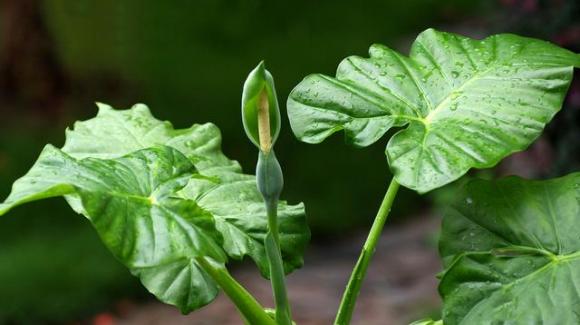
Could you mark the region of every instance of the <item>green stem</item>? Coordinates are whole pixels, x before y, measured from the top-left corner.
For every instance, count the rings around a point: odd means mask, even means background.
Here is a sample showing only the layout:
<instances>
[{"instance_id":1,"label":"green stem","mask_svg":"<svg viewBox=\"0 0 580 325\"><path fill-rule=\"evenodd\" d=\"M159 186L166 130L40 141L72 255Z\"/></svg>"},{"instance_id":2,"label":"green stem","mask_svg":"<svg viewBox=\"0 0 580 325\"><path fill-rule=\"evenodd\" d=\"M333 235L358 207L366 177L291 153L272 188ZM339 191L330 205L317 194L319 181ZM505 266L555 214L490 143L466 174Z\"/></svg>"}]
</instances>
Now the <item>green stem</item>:
<instances>
[{"instance_id":1,"label":"green stem","mask_svg":"<svg viewBox=\"0 0 580 325\"><path fill-rule=\"evenodd\" d=\"M279 325L292 325L292 320L285 282L285 275L280 247L277 210L278 200L283 187L283 174L279 163L273 151L266 152L260 151L256 169L257 181L257 186L263 198L267 212L268 222L268 231L264 242L270 270L270 278L276 306L276 320Z\"/></svg>"},{"instance_id":2,"label":"green stem","mask_svg":"<svg viewBox=\"0 0 580 325\"><path fill-rule=\"evenodd\" d=\"M268 315L264 309L247 290L232 277L224 266L216 263L204 257L200 257L196 260L203 268L219 285L234 304L242 315L245 321L246 321L253 325L277 325L277 323Z\"/></svg>"},{"instance_id":3,"label":"green stem","mask_svg":"<svg viewBox=\"0 0 580 325\"><path fill-rule=\"evenodd\" d=\"M265 239L265 244L268 261L269 261L271 286L273 290L276 307L276 320L279 325L292 325L292 320L285 282L285 275L279 241L277 210L277 200L271 200L270 202L266 202L268 217L269 231Z\"/></svg>"},{"instance_id":4,"label":"green stem","mask_svg":"<svg viewBox=\"0 0 580 325\"><path fill-rule=\"evenodd\" d=\"M355 267L353 270L340 304L337 316L334 323L336 325L347 325L350 323L357 299L371 259L374 253L383 228L388 216L399 187L399 185L393 177L376 216L368 236Z\"/></svg>"},{"instance_id":5,"label":"green stem","mask_svg":"<svg viewBox=\"0 0 580 325\"><path fill-rule=\"evenodd\" d=\"M279 245L279 229L277 212L278 200L270 199L272 200L265 200L266 207L268 219L268 229L272 234L273 238L274 238L277 245Z\"/></svg>"}]
</instances>

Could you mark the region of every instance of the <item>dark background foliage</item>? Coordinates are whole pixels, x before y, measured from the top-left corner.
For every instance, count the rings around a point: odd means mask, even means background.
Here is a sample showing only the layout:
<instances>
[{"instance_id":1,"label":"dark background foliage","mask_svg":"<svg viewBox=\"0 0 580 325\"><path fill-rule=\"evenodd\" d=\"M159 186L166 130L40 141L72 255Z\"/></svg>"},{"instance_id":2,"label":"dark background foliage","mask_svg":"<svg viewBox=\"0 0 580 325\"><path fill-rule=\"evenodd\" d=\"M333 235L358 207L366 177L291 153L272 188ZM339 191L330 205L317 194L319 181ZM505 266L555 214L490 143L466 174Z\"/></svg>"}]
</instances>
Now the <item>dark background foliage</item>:
<instances>
[{"instance_id":1,"label":"dark background foliage","mask_svg":"<svg viewBox=\"0 0 580 325\"><path fill-rule=\"evenodd\" d=\"M278 1L247 0L151 1L78 0L72 1L0 0L0 198L6 197L13 181L27 171L46 142L60 146L64 139L64 129L76 120L90 118L96 113L95 101L102 101L121 109L138 102L147 103L157 118L171 120L177 128L210 121L220 126L224 137L223 150L228 156L241 162L247 172L253 172L257 153L244 136L239 114L241 87L248 72L263 58L274 75L281 104L285 102L288 92L307 74L318 72L333 74L341 59L352 54L365 55L369 44L382 43L406 52L411 42L420 31L432 27L478 37L501 32L510 32L549 40L575 51L580 52L580 5L575 0L505 0L315 1L310 0ZM0 323L66 322L87 317L119 301L147 296L132 277L104 249L86 221L72 213L62 201L53 200L18 209L0 221ZM358 229L364 231L372 218L390 177L384 155L386 138L364 150L347 147L339 135L318 146L302 144L293 137L283 113L284 127L276 150L288 181L283 197L291 202L305 201L315 244L327 244L345 238ZM580 167L580 83L575 81L564 109L549 126L544 137L528 151L506 161L493 173L502 174L520 172L527 176L544 177L564 174ZM396 222L407 222L407 217L430 209L432 199L442 204L452 195L449 189L443 189L425 198L404 190L396 205Z\"/></svg>"}]
</instances>

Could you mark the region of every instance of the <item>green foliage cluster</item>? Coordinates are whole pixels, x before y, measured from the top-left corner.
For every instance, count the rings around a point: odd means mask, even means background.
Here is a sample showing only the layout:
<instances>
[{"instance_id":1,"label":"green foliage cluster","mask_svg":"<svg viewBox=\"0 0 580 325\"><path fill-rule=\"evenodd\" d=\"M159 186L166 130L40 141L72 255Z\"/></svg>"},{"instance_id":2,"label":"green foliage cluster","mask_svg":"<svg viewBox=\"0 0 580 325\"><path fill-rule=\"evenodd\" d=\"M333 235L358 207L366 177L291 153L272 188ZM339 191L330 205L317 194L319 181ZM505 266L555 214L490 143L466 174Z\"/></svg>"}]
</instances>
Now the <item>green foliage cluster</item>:
<instances>
[{"instance_id":1,"label":"green foliage cluster","mask_svg":"<svg viewBox=\"0 0 580 325\"><path fill-rule=\"evenodd\" d=\"M170 123L155 119L144 104L120 112L100 103L98 116L67 129L67 141L62 149L47 145L30 171L15 183L12 192L0 207L0 216L19 205L46 198L63 196L73 210L87 218L111 252L160 300L190 312L212 301L221 287L249 324L292 324L291 314L285 291L284 276L302 265L302 254L310 237L302 204L292 206L277 200L283 185L281 169L272 149L279 131L279 111L272 78L261 63L250 75L242 99L243 122L250 140L260 149L256 177L243 174L239 165L220 153L221 134L213 124L195 125L186 129L174 129ZM479 40L429 29L418 36L408 57L381 45L372 45L369 58L350 57L341 62L335 77L318 74L308 76L291 92L287 104L289 120L297 139L314 144L343 129L348 143L366 147L384 136L392 128L400 128L390 139L385 152L393 177L345 291L335 324L349 324L362 283L400 185L423 194L455 181L471 169L492 167L509 154L529 147L562 106L575 67L580 67L580 56L550 43L503 33ZM472 180L466 184L445 216L440 247L445 266L439 289L444 301L443 321L421 321L417 324L459 324L530 323L577 324L580 306L577 282L580 240L576 224L580 211L580 174L574 173L554 180L534 181L513 177L500 180ZM274 313L265 310L225 269L228 259L252 258L263 275L270 278L277 307Z\"/></svg>"},{"instance_id":2,"label":"green foliage cluster","mask_svg":"<svg viewBox=\"0 0 580 325\"><path fill-rule=\"evenodd\" d=\"M486 0L425 0L402 2L371 0L365 2L300 0L277 2L258 0L200 0L176 4L162 1L79 0L74 2L60 1L42 1L42 12L51 36L58 61L70 79L70 93L64 101L68 119L84 119L94 116L89 104L97 99L123 108L132 106L136 98L152 108L156 117L173 122L176 127L187 127L191 121L211 121L218 125L224 136L223 150L247 168L253 165L255 157L250 144L241 136L239 120L231 116L232 108L238 107L240 87L250 67L256 64L257 58L264 59L275 73L277 93L285 98L302 76L313 71L329 72L334 70L336 60L350 53L364 51L371 41L399 42L402 35L412 35L426 26L459 20L463 15L482 14L481 5ZM311 147L294 140L289 128L283 128L278 141L286 149L277 153L286 165L284 172L287 178L296 180L285 187L285 197L293 202L308 198L309 224L317 237L327 239L354 228L370 224L374 208L368 203L379 199L383 181L388 175L378 178L372 171L383 167L381 148L376 146L364 152L344 146L340 139L334 139L325 146ZM337 156L337 162L325 169L299 168L306 162L321 159L329 155ZM333 173L355 167L360 160L367 160L369 168L354 175L343 175L342 179L332 177ZM346 196L341 189L344 181L365 186L353 186L357 191ZM410 202L395 206L396 211L408 212L414 205ZM399 200L417 198L408 191L399 195ZM329 186L298 186L311 181ZM342 201L342 205L327 204L333 200ZM21 174L14 172L6 183ZM23 164L31 160L22 158L19 162ZM285 100L281 97L280 103L283 109ZM361 218L350 218L355 214L360 214ZM55 144L62 138L55 136ZM60 127L54 131L60 135Z\"/></svg>"},{"instance_id":3,"label":"green foliage cluster","mask_svg":"<svg viewBox=\"0 0 580 325\"><path fill-rule=\"evenodd\" d=\"M360 285L376 243L375 229L381 229L386 219L383 206L389 207L393 198L388 194L400 184L423 194L457 180L472 168L491 168L509 154L527 148L542 132L545 126L560 109L572 79L574 67L580 67L580 55L543 41L507 34L494 35L480 41L429 29L420 34L412 45L409 58L381 45L372 45L369 51L370 58L348 57L340 64L335 78L319 74L307 76L293 91L288 98L288 111L292 127L298 138L309 143L319 143L335 132L343 130L347 141L357 146L367 146L375 142L392 127L403 127L390 138L386 150L386 157L394 177L344 295L336 324L347 324L350 320ZM559 179L544 181L531 181L513 178L496 181L475 180L465 185L444 218L440 249L445 265L439 289L444 302L443 324L493 324L500 323L529 324L578 324L578 247L577 224L580 211L580 174L574 173ZM437 323L425 320L422 324Z\"/></svg>"},{"instance_id":4,"label":"green foliage cluster","mask_svg":"<svg viewBox=\"0 0 580 325\"><path fill-rule=\"evenodd\" d=\"M248 256L255 260L263 275L269 274L263 241L266 231L266 212L252 176L243 174L239 165L225 157L220 151L221 137L216 127L210 124L195 125L188 129L176 130L169 123L156 120L145 105L138 105L127 111L116 111L104 104L99 104L99 114L94 119L76 123L74 129L67 131L67 140L62 150L50 145L45 147L37 162L27 175L15 183L11 195L0 206L0 215L16 206L31 201L64 195L72 209L89 219L109 249L134 275L138 276L146 287L162 301L177 305L186 313L212 301L218 293L217 284L199 267L196 257L208 257L223 264L230 258L239 259ZM303 205L290 206L283 202L278 206L280 221L280 239L287 272L302 265L302 253L309 238L305 222Z\"/></svg>"}]
</instances>

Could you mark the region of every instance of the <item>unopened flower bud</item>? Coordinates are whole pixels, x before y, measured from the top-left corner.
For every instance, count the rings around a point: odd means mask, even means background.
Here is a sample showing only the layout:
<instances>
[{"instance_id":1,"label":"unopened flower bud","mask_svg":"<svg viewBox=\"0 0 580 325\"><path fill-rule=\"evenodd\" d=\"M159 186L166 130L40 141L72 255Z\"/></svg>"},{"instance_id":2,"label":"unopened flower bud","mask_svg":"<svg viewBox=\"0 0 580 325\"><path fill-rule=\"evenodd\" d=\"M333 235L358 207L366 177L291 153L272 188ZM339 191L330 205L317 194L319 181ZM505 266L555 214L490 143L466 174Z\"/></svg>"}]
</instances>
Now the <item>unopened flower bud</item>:
<instances>
[{"instance_id":1,"label":"unopened flower bud","mask_svg":"<svg viewBox=\"0 0 580 325\"><path fill-rule=\"evenodd\" d=\"M249 139L264 153L269 153L277 138L280 130L280 122L281 118L273 78L272 76L265 68L263 60L255 69L251 71L246 80L244 85L242 99L242 118L245 131Z\"/></svg>"}]
</instances>

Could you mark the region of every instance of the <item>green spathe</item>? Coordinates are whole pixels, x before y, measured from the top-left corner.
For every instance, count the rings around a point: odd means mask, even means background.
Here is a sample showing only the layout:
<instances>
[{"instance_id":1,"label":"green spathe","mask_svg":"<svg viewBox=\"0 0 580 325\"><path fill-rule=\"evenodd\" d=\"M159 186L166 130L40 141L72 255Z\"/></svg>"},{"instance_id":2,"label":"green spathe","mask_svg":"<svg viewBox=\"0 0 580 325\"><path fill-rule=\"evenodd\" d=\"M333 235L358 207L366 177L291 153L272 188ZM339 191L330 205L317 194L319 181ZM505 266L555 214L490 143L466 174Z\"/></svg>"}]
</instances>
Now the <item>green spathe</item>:
<instances>
[{"instance_id":1,"label":"green spathe","mask_svg":"<svg viewBox=\"0 0 580 325\"><path fill-rule=\"evenodd\" d=\"M381 45L372 45L369 51L370 59L354 56L346 58L339 66L335 78L318 74L307 76L291 93L288 100L288 114L295 135L304 142L318 143L337 131L344 130L347 141L357 146L367 146L377 141L391 128L407 126L392 137L388 143L386 153L392 172L400 184L423 193L450 183L463 175L471 168L489 168L510 154L524 149L540 135L544 127L560 109L572 77L573 67L580 66L580 56L544 41L507 34L496 35L480 40L428 29L419 35L412 46L409 58Z\"/></svg>"},{"instance_id":2,"label":"green spathe","mask_svg":"<svg viewBox=\"0 0 580 325\"><path fill-rule=\"evenodd\" d=\"M270 277L276 307L275 318L277 323L281 325L292 325L292 319L285 282L285 275L280 242L278 208L278 200L283 187L283 175L281 167L272 149L274 145L280 129L280 114L272 76L266 70L262 61L249 75L244 86L242 102L242 118L245 130L249 138L259 148L259 156L256 169L257 188L263 198L268 218L268 232L264 240L264 245L266 249L266 256L269 263Z\"/></svg>"},{"instance_id":3,"label":"green spathe","mask_svg":"<svg viewBox=\"0 0 580 325\"><path fill-rule=\"evenodd\" d=\"M276 141L280 131L281 117L273 78L269 71L266 69L263 60L255 69L250 72L244 84L242 98L242 119L245 131L249 139L260 149L260 138L258 121L259 107L261 105L262 95L266 99L269 116L270 133L271 137L270 145L273 146Z\"/></svg>"},{"instance_id":4,"label":"green spathe","mask_svg":"<svg viewBox=\"0 0 580 325\"><path fill-rule=\"evenodd\" d=\"M444 217L440 246L440 251L447 268L441 279L439 290L444 300L444 324L502 324L514 322L525 324L578 324L580 312L580 193L580 173L575 173L561 178L543 181L532 181L511 177L495 181L474 180L468 183Z\"/></svg>"}]
</instances>

